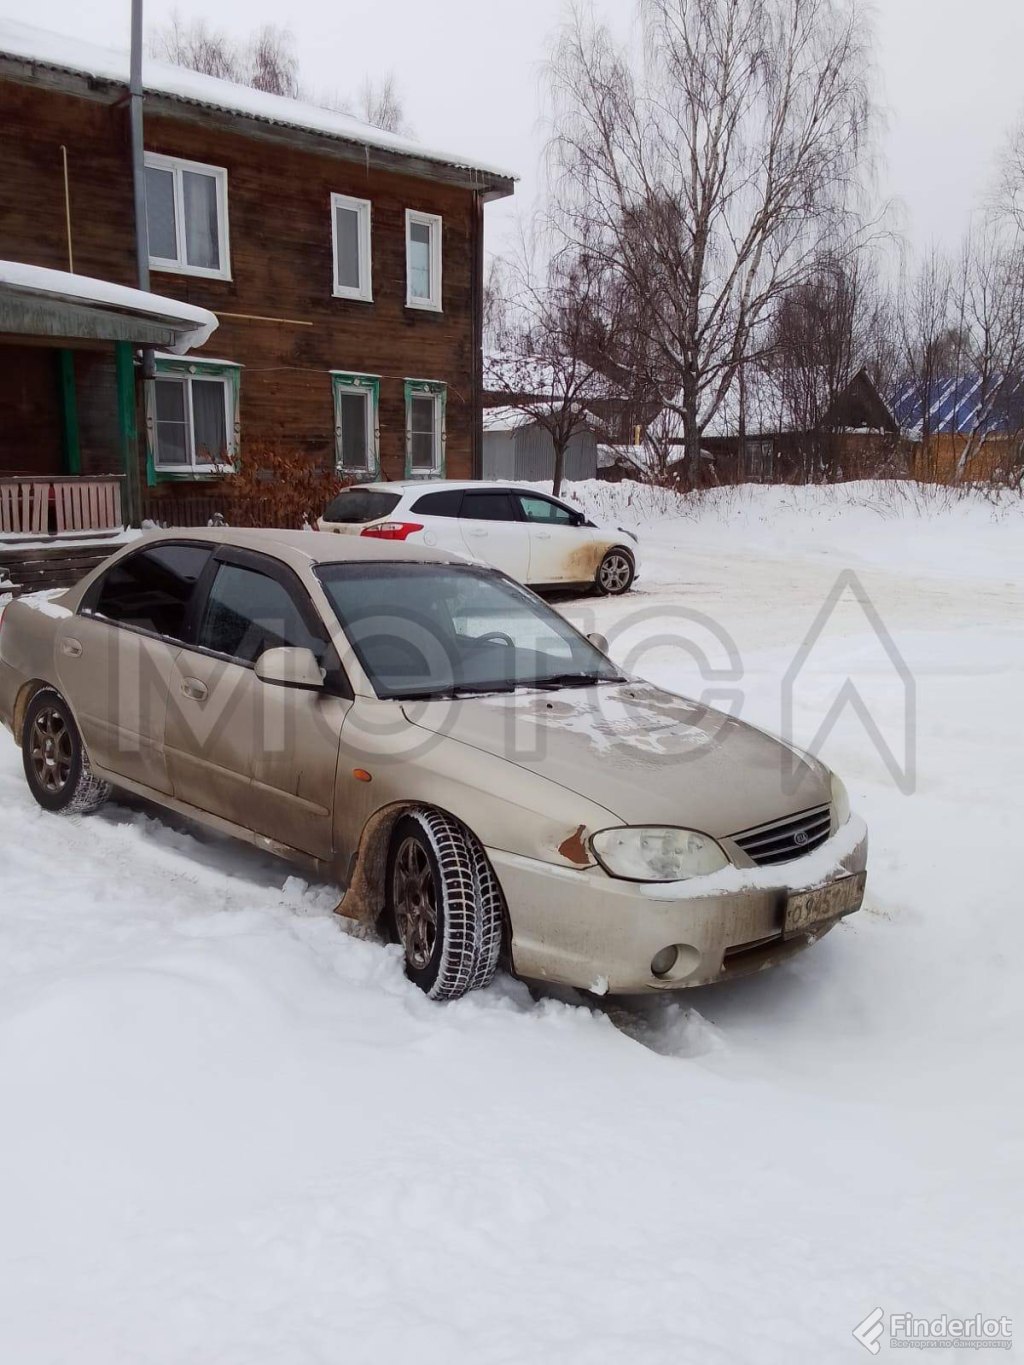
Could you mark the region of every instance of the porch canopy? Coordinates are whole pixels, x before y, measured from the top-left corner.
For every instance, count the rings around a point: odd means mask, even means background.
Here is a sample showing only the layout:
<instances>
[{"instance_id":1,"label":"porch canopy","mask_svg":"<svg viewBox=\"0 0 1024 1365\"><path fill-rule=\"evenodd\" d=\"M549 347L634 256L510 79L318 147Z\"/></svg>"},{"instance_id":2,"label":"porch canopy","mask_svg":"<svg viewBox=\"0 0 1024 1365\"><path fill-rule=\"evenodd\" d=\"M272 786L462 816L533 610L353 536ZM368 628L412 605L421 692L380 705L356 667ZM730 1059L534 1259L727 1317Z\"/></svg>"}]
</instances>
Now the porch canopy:
<instances>
[{"instance_id":1,"label":"porch canopy","mask_svg":"<svg viewBox=\"0 0 1024 1365\"><path fill-rule=\"evenodd\" d=\"M219 324L214 314L205 309L104 280L12 261L0 261L0 333L46 337L121 342L151 346L181 355L205 342Z\"/></svg>"},{"instance_id":2,"label":"porch canopy","mask_svg":"<svg viewBox=\"0 0 1024 1365\"><path fill-rule=\"evenodd\" d=\"M55 537L119 531L124 524L139 525L141 507L135 350L140 346L180 355L204 344L218 325L217 317L206 309L101 279L0 259L0 343L12 350L1 375L12 416L0 429L0 477L0 541L20 537ZM95 368L84 382L93 384L80 421L79 385L109 345L114 358L97 389ZM55 369L40 363L43 349L53 350ZM96 394L110 392L109 408L102 414Z\"/></svg>"}]
</instances>

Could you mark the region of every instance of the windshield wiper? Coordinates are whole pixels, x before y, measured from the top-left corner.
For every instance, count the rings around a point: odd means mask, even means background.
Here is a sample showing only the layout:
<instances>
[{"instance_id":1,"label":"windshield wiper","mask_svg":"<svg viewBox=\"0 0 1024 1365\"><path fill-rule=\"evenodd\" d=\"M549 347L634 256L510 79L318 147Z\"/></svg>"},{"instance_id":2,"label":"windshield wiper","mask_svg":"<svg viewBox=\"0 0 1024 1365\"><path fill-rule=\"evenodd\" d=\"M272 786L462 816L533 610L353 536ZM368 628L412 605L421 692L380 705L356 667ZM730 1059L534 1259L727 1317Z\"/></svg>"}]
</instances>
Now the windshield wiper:
<instances>
[{"instance_id":1,"label":"windshield wiper","mask_svg":"<svg viewBox=\"0 0 1024 1365\"><path fill-rule=\"evenodd\" d=\"M442 687L419 692L395 693L393 699L404 701L446 699L455 699L461 697L494 693L508 693L516 690L521 684L514 682L491 682L473 685L469 683Z\"/></svg>"},{"instance_id":2,"label":"windshield wiper","mask_svg":"<svg viewBox=\"0 0 1024 1365\"><path fill-rule=\"evenodd\" d=\"M533 680L523 685L540 688L563 688L589 686L602 683L620 683L626 680L619 676L610 676L601 674L580 672L553 675Z\"/></svg>"},{"instance_id":3,"label":"windshield wiper","mask_svg":"<svg viewBox=\"0 0 1024 1365\"><path fill-rule=\"evenodd\" d=\"M457 684L414 692L394 693L392 699L403 701L414 701L454 699L491 694L506 694L520 690L553 690L572 687L584 687L604 683L621 683L627 680L622 677L583 672L571 672L537 679L527 678L487 682L476 684Z\"/></svg>"}]
</instances>

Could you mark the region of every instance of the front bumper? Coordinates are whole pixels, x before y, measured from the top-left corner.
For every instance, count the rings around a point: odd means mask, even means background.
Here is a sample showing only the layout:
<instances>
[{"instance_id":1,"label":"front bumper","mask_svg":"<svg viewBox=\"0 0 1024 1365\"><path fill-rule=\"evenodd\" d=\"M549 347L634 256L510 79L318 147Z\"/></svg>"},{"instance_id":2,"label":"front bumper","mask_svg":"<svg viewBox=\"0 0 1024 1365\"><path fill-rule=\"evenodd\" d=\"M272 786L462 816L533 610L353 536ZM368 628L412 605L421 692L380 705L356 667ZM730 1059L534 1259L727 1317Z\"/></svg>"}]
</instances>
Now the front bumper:
<instances>
[{"instance_id":1,"label":"front bumper","mask_svg":"<svg viewBox=\"0 0 1024 1365\"><path fill-rule=\"evenodd\" d=\"M847 874L865 870L868 834L862 821L854 817L817 850L803 858L772 867L746 870L734 868L690 881L665 884L634 883L610 877L598 866L575 870L488 848L488 853L504 891L512 933L512 960L517 976L615 994L631 994L702 985L760 970L792 956L829 931L836 921L817 926L803 936L782 938L784 905L789 893L824 886ZM650 965L656 954L673 945L685 946L676 968L665 977L655 976Z\"/></svg>"}]
</instances>

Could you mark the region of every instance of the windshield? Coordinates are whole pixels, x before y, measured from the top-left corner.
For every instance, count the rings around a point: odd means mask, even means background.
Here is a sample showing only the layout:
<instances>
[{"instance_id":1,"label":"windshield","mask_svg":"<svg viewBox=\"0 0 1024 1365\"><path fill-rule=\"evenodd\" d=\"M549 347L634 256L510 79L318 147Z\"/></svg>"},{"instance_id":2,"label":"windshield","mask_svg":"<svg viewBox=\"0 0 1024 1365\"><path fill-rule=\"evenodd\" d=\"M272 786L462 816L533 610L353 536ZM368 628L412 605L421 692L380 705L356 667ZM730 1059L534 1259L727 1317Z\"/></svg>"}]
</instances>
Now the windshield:
<instances>
[{"instance_id":1,"label":"windshield","mask_svg":"<svg viewBox=\"0 0 1024 1365\"><path fill-rule=\"evenodd\" d=\"M423 563L344 563L320 566L317 571L332 606L377 694L382 697L452 696L464 692L508 691L519 685L571 686L622 679L616 667L557 613L518 584L488 569Z\"/></svg>"}]
</instances>

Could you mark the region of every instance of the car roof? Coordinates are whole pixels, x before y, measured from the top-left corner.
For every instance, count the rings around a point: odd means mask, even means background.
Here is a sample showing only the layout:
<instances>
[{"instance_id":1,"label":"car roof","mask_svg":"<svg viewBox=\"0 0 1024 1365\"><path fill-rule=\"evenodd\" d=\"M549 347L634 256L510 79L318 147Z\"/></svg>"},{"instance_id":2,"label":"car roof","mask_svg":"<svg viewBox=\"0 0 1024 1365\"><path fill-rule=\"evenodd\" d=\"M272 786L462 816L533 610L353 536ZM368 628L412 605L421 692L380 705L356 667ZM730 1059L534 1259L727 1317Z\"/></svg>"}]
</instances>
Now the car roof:
<instances>
[{"instance_id":1,"label":"car roof","mask_svg":"<svg viewBox=\"0 0 1024 1365\"><path fill-rule=\"evenodd\" d=\"M197 529L176 529L146 533L132 543L132 548L164 542L198 541L270 554L299 570L317 564L353 562L394 561L452 564L466 564L466 556L454 552L354 536L343 536L324 531L217 527Z\"/></svg>"},{"instance_id":2,"label":"car roof","mask_svg":"<svg viewBox=\"0 0 1024 1365\"><path fill-rule=\"evenodd\" d=\"M432 480L415 479L405 480L385 481L352 485L343 492L359 492L364 491L402 493L415 491L422 492L449 490L457 491L464 490L503 491L513 489L522 490L524 486L518 484L513 480L496 481L480 480Z\"/></svg>"}]
</instances>

